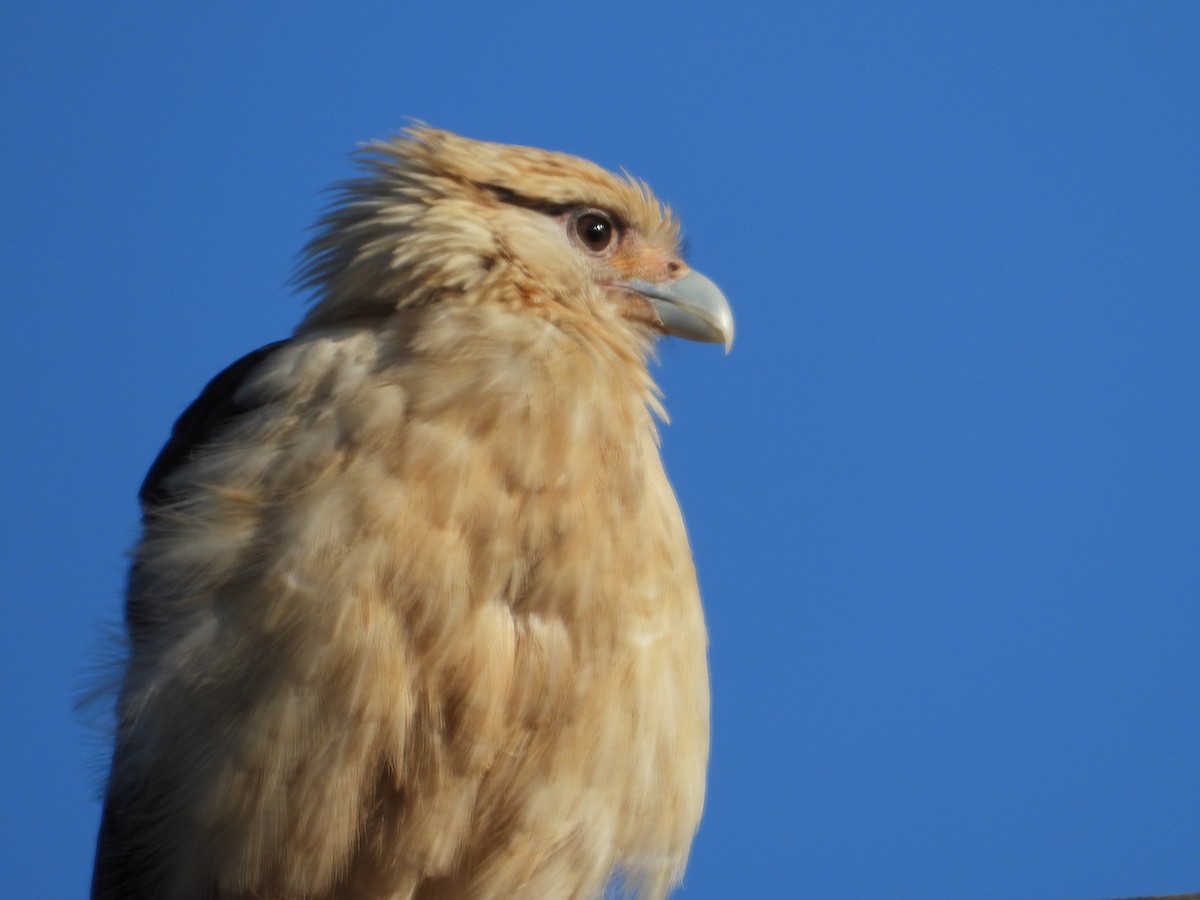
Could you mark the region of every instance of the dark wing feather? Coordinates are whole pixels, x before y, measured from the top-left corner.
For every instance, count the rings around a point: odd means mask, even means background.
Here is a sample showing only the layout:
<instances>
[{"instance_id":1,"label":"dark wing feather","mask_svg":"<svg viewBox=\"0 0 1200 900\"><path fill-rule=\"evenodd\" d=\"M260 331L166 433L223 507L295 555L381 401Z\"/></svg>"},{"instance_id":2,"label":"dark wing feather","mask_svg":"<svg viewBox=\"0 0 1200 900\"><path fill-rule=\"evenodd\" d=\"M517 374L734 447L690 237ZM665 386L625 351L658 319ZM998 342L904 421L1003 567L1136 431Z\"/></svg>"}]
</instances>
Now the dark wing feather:
<instances>
[{"instance_id":1,"label":"dark wing feather","mask_svg":"<svg viewBox=\"0 0 1200 900\"><path fill-rule=\"evenodd\" d=\"M197 449L205 444L229 421L246 410L236 403L235 394L246 375L289 341L281 340L264 346L244 356L229 366L211 380L175 423L170 437L150 467L139 491L139 499L145 512L170 499L170 493L164 488L164 481L180 465L188 461Z\"/></svg>"},{"instance_id":2,"label":"dark wing feather","mask_svg":"<svg viewBox=\"0 0 1200 900\"><path fill-rule=\"evenodd\" d=\"M132 825L121 799L110 791L106 796L98 840L91 887L91 900L153 900L157 892L148 877L152 869L146 865L144 857L136 851Z\"/></svg>"},{"instance_id":3,"label":"dark wing feather","mask_svg":"<svg viewBox=\"0 0 1200 900\"><path fill-rule=\"evenodd\" d=\"M232 420L248 410L238 404L235 398L239 387L251 371L289 342L282 340L264 346L239 359L211 380L175 423L170 437L152 464L138 492L144 515L172 498L167 483L169 475L194 456L196 451L210 441ZM138 820L137 811L141 805L136 798L123 796L110 784L106 793L95 858L91 891L91 900L153 900L158 894L154 884L154 867L146 855L146 846L154 843L144 832L147 826ZM135 643L147 623L147 611L138 608L131 590L125 612L130 637ZM137 579L136 561L129 578ZM120 753L119 739L115 752Z\"/></svg>"}]
</instances>

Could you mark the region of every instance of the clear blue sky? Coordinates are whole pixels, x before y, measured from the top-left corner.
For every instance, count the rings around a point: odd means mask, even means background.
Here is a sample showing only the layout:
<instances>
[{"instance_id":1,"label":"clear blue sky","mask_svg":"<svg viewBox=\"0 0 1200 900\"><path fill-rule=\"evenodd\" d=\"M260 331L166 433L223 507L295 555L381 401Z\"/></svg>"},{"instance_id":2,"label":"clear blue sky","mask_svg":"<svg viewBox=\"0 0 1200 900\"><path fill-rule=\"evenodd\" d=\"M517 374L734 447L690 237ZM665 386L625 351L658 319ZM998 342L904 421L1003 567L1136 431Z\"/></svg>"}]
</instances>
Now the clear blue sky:
<instances>
[{"instance_id":1,"label":"clear blue sky","mask_svg":"<svg viewBox=\"0 0 1200 900\"><path fill-rule=\"evenodd\" d=\"M0 32L0 133L4 504L0 897L82 897L89 874L103 745L70 708L117 617L139 481L177 414L212 374L242 353L290 331L303 305L284 285L327 184L350 173L347 152L416 118L472 136L568 150L643 176L681 212L695 265L723 286L739 318L733 355L693 343L664 345L660 375L673 418L663 449L690 525L708 611L715 704L709 802L681 897L1099 898L1200 889L1200 5L1195 2L703 4L460 4L456 3L210 4L9 3Z\"/></svg>"}]
</instances>

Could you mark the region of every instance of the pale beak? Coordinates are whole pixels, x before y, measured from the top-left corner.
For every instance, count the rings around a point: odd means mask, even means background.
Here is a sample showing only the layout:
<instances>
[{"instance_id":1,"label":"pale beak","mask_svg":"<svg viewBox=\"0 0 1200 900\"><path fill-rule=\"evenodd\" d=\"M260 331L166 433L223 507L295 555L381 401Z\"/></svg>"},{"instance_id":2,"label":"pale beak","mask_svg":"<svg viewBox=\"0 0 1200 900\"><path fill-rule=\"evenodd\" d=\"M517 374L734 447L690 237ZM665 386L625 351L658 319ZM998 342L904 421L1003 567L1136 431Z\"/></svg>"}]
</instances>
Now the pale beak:
<instances>
[{"instance_id":1,"label":"pale beak","mask_svg":"<svg viewBox=\"0 0 1200 900\"><path fill-rule=\"evenodd\" d=\"M622 282L621 286L638 294L650 303L659 319L664 333L686 339L704 342L723 343L726 353L730 351L734 336L734 323L731 309L723 293L710 279L693 270L674 281L655 283L638 279Z\"/></svg>"}]
</instances>

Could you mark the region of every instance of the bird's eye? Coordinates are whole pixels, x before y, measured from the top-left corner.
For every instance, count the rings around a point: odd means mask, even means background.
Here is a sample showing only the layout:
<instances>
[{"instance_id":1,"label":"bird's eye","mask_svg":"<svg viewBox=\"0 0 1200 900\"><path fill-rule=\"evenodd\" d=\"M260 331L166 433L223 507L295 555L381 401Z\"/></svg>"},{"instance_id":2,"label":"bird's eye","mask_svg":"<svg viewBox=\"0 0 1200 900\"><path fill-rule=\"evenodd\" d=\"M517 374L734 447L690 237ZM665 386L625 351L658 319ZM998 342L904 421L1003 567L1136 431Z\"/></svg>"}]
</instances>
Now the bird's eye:
<instances>
[{"instance_id":1,"label":"bird's eye","mask_svg":"<svg viewBox=\"0 0 1200 900\"><path fill-rule=\"evenodd\" d=\"M618 230L614 222L605 214L593 211L582 213L575 221L576 234L586 249L597 254L609 248L617 237Z\"/></svg>"}]
</instances>

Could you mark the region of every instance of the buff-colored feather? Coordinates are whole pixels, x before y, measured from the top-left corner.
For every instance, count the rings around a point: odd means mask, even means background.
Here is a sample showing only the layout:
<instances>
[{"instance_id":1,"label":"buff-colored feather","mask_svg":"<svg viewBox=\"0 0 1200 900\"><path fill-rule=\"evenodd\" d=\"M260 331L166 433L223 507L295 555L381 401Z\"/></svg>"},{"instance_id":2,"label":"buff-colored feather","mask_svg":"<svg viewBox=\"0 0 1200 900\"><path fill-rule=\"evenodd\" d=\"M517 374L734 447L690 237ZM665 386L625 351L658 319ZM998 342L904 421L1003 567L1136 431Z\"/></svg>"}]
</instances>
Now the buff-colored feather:
<instances>
[{"instance_id":1,"label":"buff-colored feather","mask_svg":"<svg viewBox=\"0 0 1200 900\"><path fill-rule=\"evenodd\" d=\"M310 247L303 274L317 301L293 337L214 382L181 423L144 487L145 523L129 586L129 650L93 891L95 898L557 898L597 896L614 879L644 897L663 897L681 876L703 804L709 714L705 628L683 520L660 462L653 414L661 409L645 360L662 323L629 283L671 284L684 271L671 218L644 186L562 154L483 143L421 128L365 150L363 177L346 185ZM616 247L595 254L571 235L580 210L603 210L620 232Z\"/></svg>"}]
</instances>

